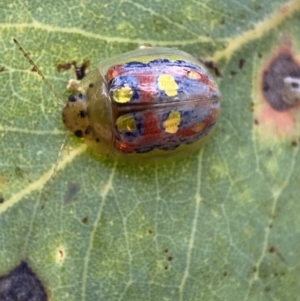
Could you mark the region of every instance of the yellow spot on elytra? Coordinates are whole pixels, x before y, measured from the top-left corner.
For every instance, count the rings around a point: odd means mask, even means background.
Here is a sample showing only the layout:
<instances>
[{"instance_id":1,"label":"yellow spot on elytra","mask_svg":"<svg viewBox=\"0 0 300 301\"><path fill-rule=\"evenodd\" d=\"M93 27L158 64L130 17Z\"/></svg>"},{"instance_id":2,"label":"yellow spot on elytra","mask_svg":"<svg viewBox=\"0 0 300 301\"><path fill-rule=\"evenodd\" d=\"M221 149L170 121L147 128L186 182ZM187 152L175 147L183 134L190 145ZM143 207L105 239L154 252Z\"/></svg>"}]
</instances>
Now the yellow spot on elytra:
<instances>
[{"instance_id":1,"label":"yellow spot on elytra","mask_svg":"<svg viewBox=\"0 0 300 301\"><path fill-rule=\"evenodd\" d=\"M133 94L133 93L132 89L128 86L125 86L121 88L113 91L113 97L116 102L121 103L126 103L130 101Z\"/></svg>"},{"instance_id":2,"label":"yellow spot on elytra","mask_svg":"<svg viewBox=\"0 0 300 301\"><path fill-rule=\"evenodd\" d=\"M173 111L169 114L168 118L164 121L163 125L166 132L172 134L176 133L178 131L178 127L180 123L181 119L181 116L179 112L177 111Z\"/></svg>"},{"instance_id":3,"label":"yellow spot on elytra","mask_svg":"<svg viewBox=\"0 0 300 301\"><path fill-rule=\"evenodd\" d=\"M165 91L165 92L169 97L176 96L177 94L178 85L177 84L172 76L168 74L161 74L158 79L158 83L159 89Z\"/></svg>"},{"instance_id":4,"label":"yellow spot on elytra","mask_svg":"<svg viewBox=\"0 0 300 301\"><path fill-rule=\"evenodd\" d=\"M204 129L206 125L206 124L201 122L201 123L196 124L192 127L193 131L197 132L198 133L204 130Z\"/></svg>"},{"instance_id":5,"label":"yellow spot on elytra","mask_svg":"<svg viewBox=\"0 0 300 301\"><path fill-rule=\"evenodd\" d=\"M200 80L201 78L201 74L197 73L199 72L193 71L188 71L188 78L196 80Z\"/></svg>"},{"instance_id":6,"label":"yellow spot on elytra","mask_svg":"<svg viewBox=\"0 0 300 301\"><path fill-rule=\"evenodd\" d=\"M135 120L132 115L128 114L127 115L123 115L118 118L116 122L116 124L118 131L132 131L136 130L136 124Z\"/></svg>"}]
</instances>

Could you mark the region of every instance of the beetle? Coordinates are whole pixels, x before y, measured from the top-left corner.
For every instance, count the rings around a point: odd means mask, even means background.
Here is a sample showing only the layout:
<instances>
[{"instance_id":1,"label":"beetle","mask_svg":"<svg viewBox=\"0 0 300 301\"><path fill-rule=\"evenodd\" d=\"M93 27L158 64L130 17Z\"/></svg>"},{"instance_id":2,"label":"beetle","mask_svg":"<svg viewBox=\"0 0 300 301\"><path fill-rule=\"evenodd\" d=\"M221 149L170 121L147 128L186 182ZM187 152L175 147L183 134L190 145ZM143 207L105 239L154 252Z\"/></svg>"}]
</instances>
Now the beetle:
<instances>
[{"instance_id":1,"label":"beetle","mask_svg":"<svg viewBox=\"0 0 300 301\"><path fill-rule=\"evenodd\" d=\"M77 92L70 95L62 114L63 121L67 129L74 133L77 137L84 138L85 142L98 153L109 154L114 157L129 158L160 157L171 156L198 148L212 131L218 119L220 108L220 95L216 83L198 60L187 53L176 49L157 47L145 47L102 61L96 70L92 71L86 75L77 88Z\"/></svg>"},{"instance_id":2,"label":"beetle","mask_svg":"<svg viewBox=\"0 0 300 301\"><path fill-rule=\"evenodd\" d=\"M108 154L115 158L136 159L170 157L180 154L184 155L193 150L197 150L210 135L217 122L220 110L220 95L216 83L201 63L194 57L187 53L174 48L154 47L144 47L101 61L96 70L90 72L81 80L74 93L70 95L62 111L62 119L67 129L86 142L92 149L101 154ZM30 62L59 102L62 103L54 90L34 63L15 39L13 40Z\"/></svg>"}]
</instances>

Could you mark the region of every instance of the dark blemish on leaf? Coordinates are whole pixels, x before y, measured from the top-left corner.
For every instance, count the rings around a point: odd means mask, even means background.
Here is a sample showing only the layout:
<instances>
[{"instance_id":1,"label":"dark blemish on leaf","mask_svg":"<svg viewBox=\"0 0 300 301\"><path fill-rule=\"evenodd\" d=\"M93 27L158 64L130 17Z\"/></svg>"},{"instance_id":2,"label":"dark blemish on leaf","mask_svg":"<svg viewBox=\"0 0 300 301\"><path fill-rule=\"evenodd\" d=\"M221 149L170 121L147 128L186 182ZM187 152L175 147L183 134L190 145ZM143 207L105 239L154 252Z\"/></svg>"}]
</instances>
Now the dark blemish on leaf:
<instances>
[{"instance_id":1,"label":"dark blemish on leaf","mask_svg":"<svg viewBox=\"0 0 300 301\"><path fill-rule=\"evenodd\" d=\"M292 141L291 144L292 147L297 147L297 142L296 141Z\"/></svg>"},{"instance_id":2,"label":"dark blemish on leaf","mask_svg":"<svg viewBox=\"0 0 300 301\"><path fill-rule=\"evenodd\" d=\"M93 82L92 84L91 82L89 85L89 88L93 88L94 86Z\"/></svg>"},{"instance_id":3,"label":"dark blemish on leaf","mask_svg":"<svg viewBox=\"0 0 300 301\"><path fill-rule=\"evenodd\" d=\"M4 203L4 197L2 196L0 196L0 204Z\"/></svg>"},{"instance_id":4,"label":"dark blemish on leaf","mask_svg":"<svg viewBox=\"0 0 300 301\"><path fill-rule=\"evenodd\" d=\"M37 72L37 70L36 66L33 66L30 70L33 72Z\"/></svg>"},{"instance_id":5,"label":"dark blemish on leaf","mask_svg":"<svg viewBox=\"0 0 300 301\"><path fill-rule=\"evenodd\" d=\"M80 190L80 185L76 183L69 183L67 192L64 198L64 203L67 204L71 202L76 195Z\"/></svg>"},{"instance_id":6,"label":"dark blemish on leaf","mask_svg":"<svg viewBox=\"0 0 300 301\"><path fill-rule=\"evenodd\" d=\"M167 248L163 250L165 251L163 252L168 253L169 250Z\"/></svg>"},{"instance_id":7,"label":"dark blemish on leaf","mask_svg":"<svg viewBox=\"0 0 300 301\"><path fill-rule=\"evenodd\" d=\"M268 286L266 286L264 290L266 292L268 292L272 289Z\"/></svg>"},{"instance_id":8,"label":"dark blemish on leaf","mask_svg":"<svg viewBox=\"0 0 300 301\"><path fill-rule=\"evenodd\" d=\"M163 267L165 268L166 271L168 268L168 266Z\"/></svg>"},{"instance_id":9,"label":"dark blemish on leaf","mask_svg":"<svg viewBox=\"0 0 300 301\"><path fill-rule=\"evenodd\" d=\"M270 253L274 253L275 252L275 248L273 246L269 248L269 251Z\"/></svg>"},{"instance_id":10,"label":"dark blemish on leaf","mask_svg":"<svg viewBox=\"0 0 300 301\"><path fill-rule=\"evenodd\" d=\"M300 66L294 57L291 51L284 48L273 58L265 69L262 76L262 92L265 99L271 106L274 109L278 111L285 111L295 106L300 100L297 96L297 88L298 87L294 88L300 80Z\"/></svg>"},{"instance_id":11,"label":"dark blemish on leaf","mask_svg":"<svg viewBox=\"0 0 300 301\"><path fill-rule=\"evenodd\" d=\"M233 77L234 76L238 73L235 71L230 71L230 73Z\"/></svg>"},{"instance_id":12,"label":"dark blemish on leaf","mask_svg":"<svg viewBox=\"0 0 300 301\"><path fill-rule=\"evenodd\" d=\"M269 226L270 230L273 226L271 223Z\"/></svg>"},{"instance_id":13,"label":"dark blemish on leaf","mask_svg":"<svg viewBox=\"0 0 300 301\"><path fill-rule=\"evenodd\" d=\"M98 138L96 138L96 142L99 143L100 141L100 139Z\"/></svg>"},{"instance_id":14,"label":"dark blemish on leaf","mask_svg":"<svg viewBox=\"0 0 300 301\"><path fill-rule=\"evenodd\" d=\"M149 229L148 232L150 234L152 234L153 233L151 229Z\"/></svg>"},{"instance_id":15,"label":"dark blemish on leaf","mask_svg":"<svg viewBox=\"0 0 300 301\"><path fill-rule=\"evenodd\" d=\"M225 19L223 18L220 23L220 24L224 25L222 24L225 24Z\"/></svg>"},{"instance_id":16,"label":"dark blemish on leaf","mask_svg":"<svg viewBox=\"0 0 300 301\"><path fill-rule=\"evenodd\" d=\"M88 217L87 216L83 218L82 219L82 223L87 224L88 224Z\"/></svg>"},{"instance_id":17,"label":"dark blemish on leaf","mask_svg":"<svg viewBox=\"0 0 300 301\"><path fill-rule=\"evenodd\" d=\"M239 60L239 69L243 69L244 66L246 62L246 60L242 58L242 59Z\"/></svg>"},{"instance_id":18,"label":"dark blemish on leaf","mask_svg":"<svg viewBox=\"0 0 300 301\"><path fill-rule=\"evenodd\" d=\"M167 259L168 261L172 261L173 259L172 255L171 257L170 255Z\"/></svg>"},{"instance_id":19,"label":"dark blemish on leaf","mask_svg":"<svg viewBox=\"0 0 300 301\"><path fill-rule=\"evenodd\" d=\"M222 75L215 63L212 61L204 61L200 60L200 62L201 62L208 68L214 71L215 75L218 77L222 77Z\"/></svg>"},{"instance_id":20,"label":"dark blemish on leaf","mask_svg":"<svg viewBox=\"0 0 300 301\"><path fill-rule=\"evenodd\" d=\"M5 71L5 67L0 67L0 72L1 72Z\"/></svg>"},{"instance_id":21,"label":"dark blemish on leaf","mask_svg":"<svg viewBox=\"0 0 300 301\"><path fill-rule=\"evenodd\" d=\"M262 58L262 54L260 53L258 53L258 58Z\"/></svg>"},{"instance_id":22,"label":"dark blemish on leaf","mask_svg":"<svg viewBox=\"0 0 300 301\"><path fill-rule=\"evenodd\" d=\"M255 265L252 269L252 272L255 273L257 272L257 267Z\"/></svg>"},{"instance_id":23,"label":"dark blemish on leaf","mask_svg":"<svg viewBox=\"0 0 300 301\"><path fill-rule=\"evenodd\" d=\"M41 282L28 266L28 264L23 260L17 267L6 275L0 276L0 299L4 301L13 301L17 300L22 301L44 301L48 300L46 292Z\"/></svg>"},{"instance_id":24,"label":"dark blemish on leaf","mask_svg":"<svg viewBox=\"0 0 300 301\"><path fill-rule=\"evenodd\" d=\"M223 275L225 278L228 274L226 270L224 273L223 271Z\"/></svg>"},{"instance_id":25,"label":"dark blemish on leaf","mask_svg":"<svg viewBox=\"0 0 300 301\"><path fill-rule=\"evenodd\" d=\"M254 119L254 123L255 125L259 125L259 121L256 119Z\"/></svg>"}]
</instances>

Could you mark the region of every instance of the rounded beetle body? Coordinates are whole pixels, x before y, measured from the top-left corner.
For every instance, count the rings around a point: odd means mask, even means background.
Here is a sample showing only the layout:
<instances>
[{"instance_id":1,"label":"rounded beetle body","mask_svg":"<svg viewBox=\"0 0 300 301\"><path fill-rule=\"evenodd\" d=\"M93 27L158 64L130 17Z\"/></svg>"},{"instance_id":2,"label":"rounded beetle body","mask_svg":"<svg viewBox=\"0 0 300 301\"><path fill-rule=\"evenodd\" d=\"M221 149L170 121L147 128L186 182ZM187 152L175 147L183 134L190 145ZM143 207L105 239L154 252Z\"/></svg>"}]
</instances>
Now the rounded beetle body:
<instances>
[{"instance_id":1,"label":"rounded beetle body","mask_svg":"<svg viewBox=\"0 0 300 301\"><path fill-rule=\"evenodd\" d=\"M200 62L190 55L177 49L154 47L135 50L101 62L96 70L91 72L80 82L77 93L70 96L62 115L65 126L77 136L84 138L86 143L97 152L123 158L134 158L170 156L196 149L204 142L217 122L220 108L220 95L216 84Z\"/></svg>"}]
</instances>

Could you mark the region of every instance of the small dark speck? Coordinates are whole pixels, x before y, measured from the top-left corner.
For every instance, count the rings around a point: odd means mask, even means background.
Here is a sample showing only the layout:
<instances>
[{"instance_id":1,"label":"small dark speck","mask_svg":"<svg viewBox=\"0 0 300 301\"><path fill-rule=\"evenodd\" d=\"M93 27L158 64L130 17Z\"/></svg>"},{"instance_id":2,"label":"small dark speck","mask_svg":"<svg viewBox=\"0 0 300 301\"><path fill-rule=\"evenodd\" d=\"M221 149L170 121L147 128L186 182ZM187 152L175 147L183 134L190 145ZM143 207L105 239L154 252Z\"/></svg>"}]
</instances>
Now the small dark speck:
<instances>
[{"instance_id":1,"label":"small dark speck","mask_svg":"<svg viewBox=\"0 0 300 301\"><path fill-rule=\"evenodd\" d=\"M83 218L82 219L82 223L87 224L88 222L88 217L87 216Z\"/></svg>"},{"instance_id":2,"label":"small dark speck","mask_svg":"<svg viewBox=\"0 0 300 301\"><path fill-rule=\"evenodd\" d=\"M169 250L167 248L163 250L165 251L163 252L168 253Z\"/></svg>"},{"instance_id":3,"label":"small dark speck","mask_svg":"<svg viewBox=\"0 0 300 301\"><path fill-rule=\"evenodd\" d=\"M35 66L31 68L32 73L33 72L37 72L37 68Z\"/></svg>"},{"instance_id":4,"label":"small dark speck","mask_svg":"<svg viewBox=\"0 0 300 301\"><path fill-rule=\"evenodd\" d=\"M299 83L295 82L292 82L291 84L292 88L298 89L299 87Z\"/></svg>"},{"instance_id":5,"label":"small dark speck","mask_svg":"<svg viewBox=\"0 0 300 301\"><path fill-rule=\"evenodd\" d=\"M224 25L222 24L225 24L225 19L223 18L220 23L220 24Z\"/></svg>"},{"instance_id":6,"label":"small dark speck","mask_svg":"<svg viewBox=\"0 0 300 301\"><path fill-rule=\"evenodd\" d=\"M96 138L96 142L99 143L100 141L100 139L98 138Z\"/></svg>"},{"instance_id":7,"label":"small dark speck","mask_svg":"<svg viewBox=\"0 0 300 301\"><path fill-rule=\"evenodd\" d=\"M171 257L170 255L168 258L168 261L172 261L173 259L172 255Z\"/></svg>"},{"instance_id":8,"label":"small dark speck","mask_svg":"<svg viewBox=\"0 0 300 301\"><path fill-rule=\"evenodd\" d=\"M230 73L233 77L234 76L238 73L235 71L230 71Z\"/></svg>"},{"instance_id":9,"label":"small dark speck","mask_svg":"<svg viewBox=\"0 0 300 301\"><path fill-rule=\"evenodd\" d=\"M291 145L292 147L296 147L297 146L297 142L296 141L292 141Z\"/></svg>"},{"instance_id":10,"label":"small dark speck","mask_svg":"<svg viewBox=\"0 0 300 301\"><path fill-rule=\"evenodd\" d=\"M264 290L266 292L268 292L272 289L268 286L266 286Z\"/></svg>"},{"instance_id":11,"label":"small dark speck","mask_svg":"<svg viewBox=\"0 0 300 301\"><path fill-rule=\"evenodd\" d=\"M152 234L153 233L151 229L149 229L148 232L150 234Z\"/></svg>"},{"instance_id":12,"label":"small dark speck","mask_svg":"<svg viewBox=\"0 0 300 301\"><path fill-rule=\"evenodd\" d=\"M272 228L274 226L271 224L270 223L269 228Z\"/></svg>"},{"instance_id":13,"label":"small dark speck","mask_svg":"<svg viewBox=\"0 0 300 301\"><path fill-rule=\"evenodd\" d=\"M166 271L168 268L168 266L163 267L165 268Z\"/></svg>"},{"instance_id":14,"label":"small dark speck","mask_svg":"<svg viewBox=\"0 0 300 301\"><path fill-rule=\"evenodd\" d=\"M93 88L94 86L93 82L92 84L91 82L89 85L89 88Z\"/></svg>"},{"instance_id":15,"label":"small dark speck","mask_svg":"<svg viewBox=\"0 0 300 301\"><path fill-rule=\"evenodd\" d=\"M222 74L216 65L213 61L201 61L207 68L211 69L216 73L214 74L218 77L222 77Z\"/></svg>"},{"instance_id":16,"label":"small dark speck","mask_svg":"<svg viewBox=\"0 0 300 301\"><path fill-rule=\"evenodd\" d=\"M224 278L225 277L228 275L226 271L223 273Z\"/></svg>"},{"instance_id":17,"label":"small dark speck","mask_svg":"<svg viewBox=\"0 0 300 301\"><path fill-rule=\"evenodd\" d=\"M254 119L254 121L255 125L259 125L259 123L257 119Z\"/></svg>"},{"instance_id":18,"label":"small dark speck","mask_svg":"<svg viewBox=\"0 0 300 301\"><path fill-rule=\"evenodd\" d=\"M262 58L262 54L260 53L258 53L258 58Z\"/></svg>"},{"instance_id":19,"label":"small dark speck","mask_svg":"<svg viewBox=\"0 0 300 301\"><path fill-rule=\"evenodd\" d=\"M0 198L0 204L4 203L4 199L1 195Z\"/></svg>"},{"instance_id":20,"label":"small dark speck","mask_svg":"<svg viewBox=\"0 0 300 301\"><path fill-rule=\"evenodd\" d=\"M275 248L273 246L269 248L269 251L270 253L274 253L275 252Z\"/></svg>"},{"instance_id":21,"label":"small dark speck","mask_svg":"<svg viewBox=\"0 0 300 301\"><path fill-rule=\"evenodd\" d=\"M2 72L6 69L4 67L0 67L0 72Z\"/></svg>"},{"instance_id":22,"label":"small dark speck","mask_svg":"<svg viewBox=\"0 0 300 301\"><path fill-rule=\"evenodd\" d=\"M244 59L240 59L239 62L239 69L242 69L244 67L246 60Z\"/></svg>"}]
</instances>

